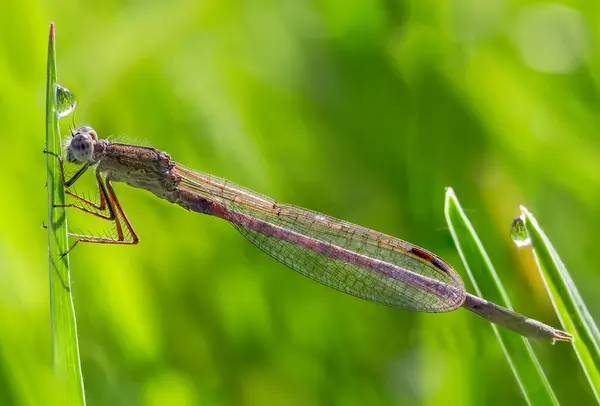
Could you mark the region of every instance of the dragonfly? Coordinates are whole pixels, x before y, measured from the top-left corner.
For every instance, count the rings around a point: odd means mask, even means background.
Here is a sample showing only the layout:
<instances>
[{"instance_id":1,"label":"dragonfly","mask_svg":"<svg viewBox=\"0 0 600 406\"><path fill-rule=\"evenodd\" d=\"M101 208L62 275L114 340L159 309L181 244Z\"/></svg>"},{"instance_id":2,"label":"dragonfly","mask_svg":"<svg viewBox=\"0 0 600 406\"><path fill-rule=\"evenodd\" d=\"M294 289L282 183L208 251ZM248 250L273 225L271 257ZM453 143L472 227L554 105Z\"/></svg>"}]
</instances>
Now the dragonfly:
<instances>
[{"instance_id":1,"label":"dragonfly","mask_svg":"<svg viewBox=\"0 0 600 406\"><path fill-rule=\"evenodd\" d=\"M292 205L284 204L225 179L189 169L173 160L168 153L155 148L114 142L98 138L96 131L87 125L72 130L64 145L64 157L54 152L44 151L58 159L62 181L67 194L75 201L58 207L74 208L112 222L115 230L114 236L103 236L68 234L75 239L63 256L71 251L80 243L119 244L138 244L139 238L127 217L113 187L113 182L122 182L132 187L146 190L161 198L191 211L217 217L229 222L245 237L264 252L295 271L325 285L356 297L398 308L426 312L448 312L462 307L490 321L528 337L552 341L573 341L571 335L467 292L460 276L449 263L426 249L394 237L313 211ZM95 202L68 190L87 170L94 168L100 202ZM82 165L69 179L65 176L64 159L69 163Z\"/></svg>"}]
</instances>

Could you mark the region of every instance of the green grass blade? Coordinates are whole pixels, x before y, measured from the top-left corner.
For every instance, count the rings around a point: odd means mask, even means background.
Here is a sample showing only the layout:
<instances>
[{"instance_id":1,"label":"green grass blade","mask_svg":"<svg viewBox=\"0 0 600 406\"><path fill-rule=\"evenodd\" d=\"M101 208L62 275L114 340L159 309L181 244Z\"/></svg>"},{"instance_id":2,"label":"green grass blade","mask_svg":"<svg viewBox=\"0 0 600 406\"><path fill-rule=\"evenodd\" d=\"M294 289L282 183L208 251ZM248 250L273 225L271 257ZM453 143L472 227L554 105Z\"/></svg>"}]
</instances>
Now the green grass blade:
<instances>
[{"instance_id":1,"label":"green grass blade","mask_svg":"<svg viewBox=\"0 0 600 406\"><path fill-rule=\"evenodd\" d=\"M472 283L478 295L512 310L510 302L501 282L483 246L470 222L461 207L452 189L448 188L446 193L445 210L446 219L456 246ZM529 342L523 337L511 331L489 324L493 329L525 398L530 405L549 405L558 403L538 360Z\"/></svg>"},{"instance_id":2,"label":"green grass blade","mask_svg":"<svg viewBox=\"0 0 600 406\"><path fill-rule=\"evenodd\" d=\"M70 286L69 256L59 257L68 249L67 223L65 210L52 207L58 204L64 204L65 196L60 175L58 160L54 156L46 155L47 159L48 222L48 243L51 317L53 340L53 355L55 372L59 382L64 388L64 399L57 404L74 405L84 405L85 401L78 346L75 315ZM57 81L54 24L51 23L48 46L47 85L46 102L47 106L46 123L46 149L57 153L61 151L59 120L57 113L56 98Z\"/></svg>"},{"instance_id":3,"label":"green grass blade","mask_svg":"<svg viewBox=\"0 0 600 406\"><path fill-rule=\"evenodd\" d=\"M574 348L598 402L600 404L600 355L598 343L599 338L598 329L590 314L565 266L550 241L541 228L535 218L525 207L521 206L522 215L530 240L536 262L550 294L552 302L562 324L575 337Z\"/></svg>"}]
</instances>

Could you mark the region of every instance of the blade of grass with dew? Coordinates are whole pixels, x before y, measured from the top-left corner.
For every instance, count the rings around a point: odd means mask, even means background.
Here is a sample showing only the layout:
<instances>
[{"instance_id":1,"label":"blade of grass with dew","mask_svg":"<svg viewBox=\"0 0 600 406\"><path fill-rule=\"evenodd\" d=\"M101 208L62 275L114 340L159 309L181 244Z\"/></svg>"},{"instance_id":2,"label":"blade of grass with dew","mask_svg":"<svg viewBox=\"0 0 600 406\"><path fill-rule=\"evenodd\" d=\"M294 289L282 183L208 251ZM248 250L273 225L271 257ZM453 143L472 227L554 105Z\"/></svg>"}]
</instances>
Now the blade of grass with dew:
<instances>
[{"instance_id":1,"label":"blade of grass with dew","mask_svg":"<svg viewBox=\"0 0 600 406\"><path fill-rule=\"evenodd\" d=\"M445 217L458 251L477 294L500 305L512 310L511 304L500 280L483 246L470 222L462 209L452 188L448 188L446 193L445 208ZM531 405L542 405L559 404L555 396L537 358L529 342L523 337L511 331L490 324L500 344L510 366L526 400Z\"/></svg>"},{"instance_id":2,"label":"blade of grass with dew","mask_svg":"<svg viewBox=\"0 0 600 406\"><path fill-rule=\"evenodd\" d=\"M59 404L72 405L85 405L85 400L78 345L75 313L73 303L70 286L69 256L60 257L68 249L67 223L65 208L54 208L55 205L65 204L65 196L60 175L58 160L53 156L47 154L48 228L48 246L50 290L50 306L53 341L53 361L58 383L64 387L63 395L65 399ZM57 82L54 24L52 23L50 27L48 49L46 103L46 150L59 153L61 149L59 121L57 102L62 102L57 96L58 87Z\"/></svg>"},{"instance_id":3,"label":"blade of grass with dew","mask_svg":"<svg viewBox=\"0 0 600 406\"><path fill-rule=\"evenodd\" d=\"M570 275L555 249L535 218L525 207L521 205L521 210L527 233L529 237L535 259L552 301L554 307L562 324L575 337L574 348L596 398L600 405L600 353L598 343L598 329L591 316Z\"/></svg>"}]
</instances>

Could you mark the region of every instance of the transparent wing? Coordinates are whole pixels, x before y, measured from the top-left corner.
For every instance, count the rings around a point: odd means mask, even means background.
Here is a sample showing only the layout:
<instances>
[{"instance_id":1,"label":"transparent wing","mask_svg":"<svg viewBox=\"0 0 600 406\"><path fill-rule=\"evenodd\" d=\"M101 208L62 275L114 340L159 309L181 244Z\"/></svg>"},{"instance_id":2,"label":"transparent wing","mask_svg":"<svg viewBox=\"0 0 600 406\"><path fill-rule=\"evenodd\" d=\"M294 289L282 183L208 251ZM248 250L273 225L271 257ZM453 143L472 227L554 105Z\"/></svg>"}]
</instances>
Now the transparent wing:
<instances>
[{"instance_id":1,"label":"transparent wing","mask_svg":"<svg viewBox=\"0 0 600 406\"><path fill-rule=\"evenodd\" d=\"M182 186L199 194L226 209L228 219L239 232L260 249L287 266L304 275L325 285L358 297L396 307L422 311L439 312L454 310L463 304L466 292L460 276L443 260L423 249L401 240L348 222L295 206L279 204L267 197L217 177L200 173L178 166L177 170L182 178ZM424 288L418 281L419 275L433 281L437 287L433 290ZM378 266L365 266L374 263Z\"/></svg>"}]
</instances>

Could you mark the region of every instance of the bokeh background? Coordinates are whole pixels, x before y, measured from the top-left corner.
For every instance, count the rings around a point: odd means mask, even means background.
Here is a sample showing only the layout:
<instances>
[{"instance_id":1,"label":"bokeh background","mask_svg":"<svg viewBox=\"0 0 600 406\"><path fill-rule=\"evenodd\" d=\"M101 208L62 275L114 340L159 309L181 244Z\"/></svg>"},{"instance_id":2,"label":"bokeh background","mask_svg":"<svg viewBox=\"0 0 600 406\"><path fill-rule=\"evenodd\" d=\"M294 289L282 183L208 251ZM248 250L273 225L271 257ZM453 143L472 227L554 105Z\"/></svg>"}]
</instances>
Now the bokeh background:
<instances>
[{"instance_id":1,"label":"bokeh background","mask_svg":"<svg viewBox=\"0 0 600 406\"><path fill-rule=\"evenodd\" d=\"M52 405L56 382L52 376L46 232L39 227L46 217L44 130L47 34L50 21L56 22L59 82L77 94L76 125L90 124L102 135L161 148L189 167L221 176L276 198L336 216L419 244L447 259L465 276L443 218L444 187L452 185L492 257L517 310L559 327L528 249L518 250L508 237L509 225L523 203L536 215L569 269L594 315L600 315L598 230L600 226L600 89L600 6L596 2L497 0L402 1L398 0L108 1L25 1L3 1L0 16L0 106L2 149L0 168L0 405ZM225 222L185 211L144 191L116 185L117 192L142 241L137 247L81 245L71 255L73 290L88 403L94 405L519 405L525 403L489 324L462 309L448 314L423 314L392 309L350 297L303 278L261 253ZM563 404L595 403L569 345L534 344L553 387ZM107 225L70 212L69 227L98 233ZM91 173L78 183L77 190L94 195ZM73 119L61 120L65 135Z\"/></svg>"}]
</instances>

